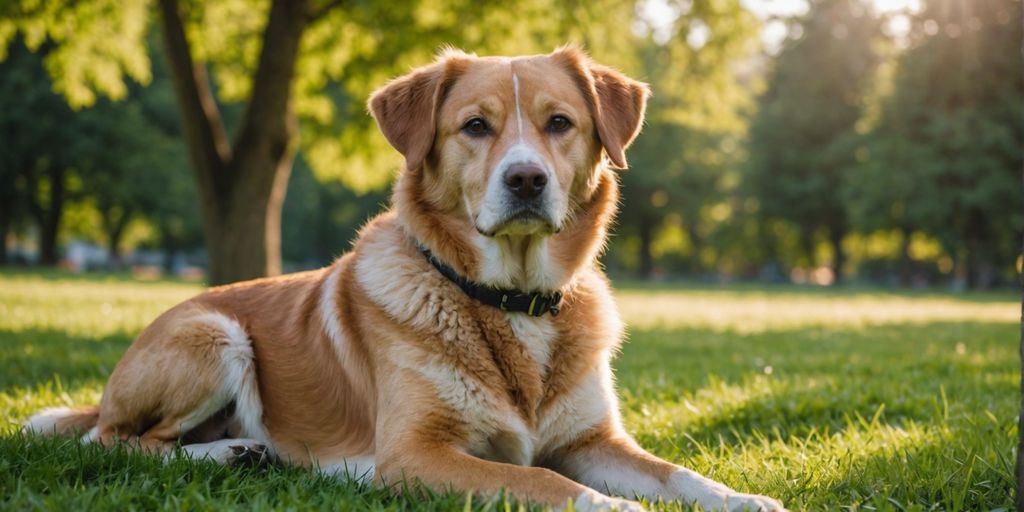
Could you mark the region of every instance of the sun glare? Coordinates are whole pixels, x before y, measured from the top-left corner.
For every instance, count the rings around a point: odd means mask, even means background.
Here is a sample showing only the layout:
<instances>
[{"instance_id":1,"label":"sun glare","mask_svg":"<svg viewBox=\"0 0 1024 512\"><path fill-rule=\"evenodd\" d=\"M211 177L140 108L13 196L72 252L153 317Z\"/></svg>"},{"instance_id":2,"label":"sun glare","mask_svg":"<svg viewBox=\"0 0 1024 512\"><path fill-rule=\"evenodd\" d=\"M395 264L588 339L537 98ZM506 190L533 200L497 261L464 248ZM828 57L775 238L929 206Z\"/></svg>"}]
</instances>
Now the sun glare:
<instances>
[{"instance_id":1,"label":"sun glare","mask_svg":"<svg viewBox=\"0 0 1024 512\"><path fill-rule=\"evenodd\" d=\"M765 48L769 53L773 54L779 50L782 42L788 34L787 24L779 19L802 15L806 13L809 7L807 0L741 0L742 4L749 10L766 21L761 33L761 38ZM886 32L898 40L904 36L909 28L909 20L905 13L913 13L921 10L921 0L870 0L876 13L893 15L886 25ZM653 4L665 0L652 0Z\"/></svg>"},{"instance_id":2,"label":"sun glare","mask_svg":"<svg viewBox=\"0 0 1024 512\"><path fill-rule=\"evenodd\" d=\"M809 7L808 0L741 0L742 5L766 22L761 31L761 38L765 48L771 54L777 53L788 34L788 26L782 19L804 15ZM635 35L651 35L657 43L663 44L673 37L675 20L689 8L684 4L678 4L665 0L646 0L639 3L638 11L639 17L635 22L631 29ZM921 0L869 0L876 13L890 15L885 27L886 33L899 41L909 31L909 19L906 15L921 11ZM698 26L692 26L687 41L694 48L701 48L711 36L706 27L698 23Z\"/></svg>"},{"instance_id":3,"label":"sun glare","mask_svg":"<svg viewBox=\"0 0 1024 512\"><path fill-rule=\"evenodd\" d=\"M744 6L761 17L785 17L803 14L808 10L808 0L741 0ZM872 0L871 2L877 13L888 13L896 11L907 10L914 12L921 9L921 0Z\"/></svg>"}]
</instances>

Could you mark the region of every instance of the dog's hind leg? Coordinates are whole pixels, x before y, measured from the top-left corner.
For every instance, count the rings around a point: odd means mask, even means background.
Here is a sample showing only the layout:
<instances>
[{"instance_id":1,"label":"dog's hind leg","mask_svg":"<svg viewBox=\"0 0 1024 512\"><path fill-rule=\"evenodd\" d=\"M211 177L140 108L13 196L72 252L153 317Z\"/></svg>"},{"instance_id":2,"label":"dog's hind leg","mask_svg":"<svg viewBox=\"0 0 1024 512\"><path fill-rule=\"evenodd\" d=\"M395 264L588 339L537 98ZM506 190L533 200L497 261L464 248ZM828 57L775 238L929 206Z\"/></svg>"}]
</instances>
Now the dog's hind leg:
<instances>
[{"instance_id":1,"label":"dog's hind leg","mask_svg":"<svg viewBox=\"0 0 1024 512\"><path fill-rule=\"evenodd\" d=\"M99 422L95 438L106 446L123 439L147 451L160 453L167 452L180 439L208 424L210 419L227 410L233 411L222 432L230 431L232 437L249 437L266 446L269 441L262 424L262 408L255 381L255 365L250 339L237 322L220 313L184 310L168 312L142 333L115 369L101 403Z\"/></svg>"}]
</instances>

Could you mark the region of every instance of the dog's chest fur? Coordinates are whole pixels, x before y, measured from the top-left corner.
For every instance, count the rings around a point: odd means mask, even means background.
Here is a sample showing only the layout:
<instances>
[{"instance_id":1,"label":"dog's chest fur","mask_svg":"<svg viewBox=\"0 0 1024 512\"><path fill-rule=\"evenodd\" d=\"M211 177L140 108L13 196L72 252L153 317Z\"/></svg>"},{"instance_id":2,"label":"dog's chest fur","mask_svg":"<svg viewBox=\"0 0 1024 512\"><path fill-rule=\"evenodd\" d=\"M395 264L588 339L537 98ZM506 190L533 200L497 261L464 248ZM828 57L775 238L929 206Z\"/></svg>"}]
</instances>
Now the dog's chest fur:
<instances>
[{"instance_id":1,"label":"dog's chest fur","mask_svg":"<svg viewBox=\"0 0 1024 512\"><path fill-rule=\"evenodd\" d=\"M495 354L498 358L502 355L522 358L519 365L509 362L498 367L520 367L520 371L526 370L527 375L503 375L509 394L508 398L518 414L503 411L503 407L492 407L495 419L506 418L503 426L500 422L484 422L476 426L480 433L469 448L475 455L485 459L529 466L537 454L537 450L544 444L543 433L537 427L537 410L543 397L542 392L547 375L552 347L557 340L557 333L549 317L533 318L518 314L507 314L507 319L515 339L510 341L520 345L521 350L513 354ZM533 386L522 381L535 381Z\"/></svg>"},{"instance_id":2,"label":"dog's chest fur","mask_svg":"<svg viewBox=\"0 0 1024 512\"><path fill-rule=\"evenodd\" d=\"M532 317L519 313L506 313L474 301L433 269L414 249L390 236L366 241L377 256L356 261L358 279L364 290L391 318L408 327L413 334L391 344L386 357L398 367L428 384L438 399L458 417L458 429L463 432L463 446L469 453L486 459L524 465L531 464L606 417L614 399L604 342L565 328L569 325L580 325L579 308L567 307L559 317ZM613 323L612 328L593 327L612 336L619 334ZM573 303L572 295L567 295L567 303Z\"/></svg>"},{"instance_id":3,"label":"dog's chest fur","mask_svg":"<svg viewBox=\"0 0 1024 512\"><path fill-rule=\"evenodd\" d=\"M605 411L604 388L598 375L581 379L574 387L571 397L556 391L555 387L563 385L557 374L553 376L549 365L562 363L557 354L560 342L564 342L550 317L533 318L520 314L501 314L510 330L495 329L483 335L501 378L468 368L450 367L451 372L459 376L448 380L437 379L432 384L449 396L476 396L474 400L448 400L449 404L457 407L465 420L470 434L466 440L466 450L480 458L521 465L531 465L546 452L556 447L567 438L597 422Z\"/></svg>"}]
</instances>

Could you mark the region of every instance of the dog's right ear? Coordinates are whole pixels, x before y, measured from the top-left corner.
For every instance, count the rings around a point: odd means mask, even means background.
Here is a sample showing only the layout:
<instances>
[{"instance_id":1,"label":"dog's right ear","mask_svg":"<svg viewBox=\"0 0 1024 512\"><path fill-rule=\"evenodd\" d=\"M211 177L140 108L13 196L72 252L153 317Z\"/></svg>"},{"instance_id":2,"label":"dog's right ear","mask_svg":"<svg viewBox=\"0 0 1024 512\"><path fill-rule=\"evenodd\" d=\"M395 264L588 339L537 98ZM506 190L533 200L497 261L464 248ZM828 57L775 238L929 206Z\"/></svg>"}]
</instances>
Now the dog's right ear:
<instances>
[{"instance_id":1,"label":"dog's right ear","mask_svg":"<svg viewBox=\"0 0 1024 512\"><path fill-rule=\"evenodd\" d=\"M406 158L406 170L416 170L422 166L433 146L437 121L437 112L445 94L470 56L457 50L448 49L442 52L435 63L418 68L403 76L395 79L373 93L368 101L368 108L388 142Z\"/></svg>"}]
</instances>

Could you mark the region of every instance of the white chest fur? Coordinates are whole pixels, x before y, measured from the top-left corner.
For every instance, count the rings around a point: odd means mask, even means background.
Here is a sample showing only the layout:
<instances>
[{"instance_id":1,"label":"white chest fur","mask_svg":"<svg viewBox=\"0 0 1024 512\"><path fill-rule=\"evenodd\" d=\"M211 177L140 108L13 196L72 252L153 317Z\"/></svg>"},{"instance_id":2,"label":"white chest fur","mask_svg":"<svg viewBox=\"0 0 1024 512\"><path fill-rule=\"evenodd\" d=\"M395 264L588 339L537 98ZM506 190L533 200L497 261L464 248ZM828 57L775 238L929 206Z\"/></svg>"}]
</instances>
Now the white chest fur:
<instances>
[{"instance_id":1,"label":"white chest fur","mask_svg":"<svg viewBox=\"0 0 1024 512\"><path fill-rule=\"evenodd\" d=\"M413 346L403 344L395 346L391 353L391 359L406 370L415 372L428 381L439 399L459 413L469 430L465 448L470 453L482 458L521 465L532 465L540 455L563 445L609 416L617 414L617 405L612 386L611 372L607 356L600 359L601 363L589 369L570 387L564 393L549 400L539 412L535 426L531 427L505 395L498 393L490 386L446 363L440 355L427 353ZM529 335L527 350L539 360L550 364L551 343L542 343L544 335L553 335L554 327L550 324L513 320L513 328Z\"/></svg>"},{"instance_id":2,"label":"white chest fur","mask_svg":"<svg viewBox=\"0 0 1024 512\"><path fill-rule=\"evenodd\" d=\"M536 362L542 377L546 377L552 349L557 336L557 331L550 316L534 317L520 313L507 313L506 316L513 331L519 342L523 344L533 360Z\"/></svg>"},{"instance_id":3,"label":"white chest fur","mask_svg":"<svg viewBox=\"0 0 1024 512\"><path fill-rule=\"evenodd\" d=\"M522 465L531 465L543 452L568 442L581 432L596 424L608 415L617 413L617 406L612 389L610 369L606 362L581 378L579 385L569 390L565 395L558 397L541 412L536 427L531 429L517 415L509 414L504 426L484 437L486 442L479 446L477 455L487 459ZM509 322L519 341L524 344L543 376L548 374L551 354L558 332L549 317L531 317L520 314L508 314Z\"/></svg>"},{"instance_id":4,"label":"white chest fur","mask_svg":"<svg viewBox=\"0 0 1024 512\"><path fill-rule=\"evenodd\" d=\"M536 427L531 429L516 414L503 414L505 422L478 439L469 450L473 454L485 459L527 466L532 465L540 455L553 450L570 442L580 434L609 416L617 414L617 404L611 389L610 375L605 370L598 370L585 377L580 384L565 395L557 398L540 414Z\"/></svg>"}]
</instances>

